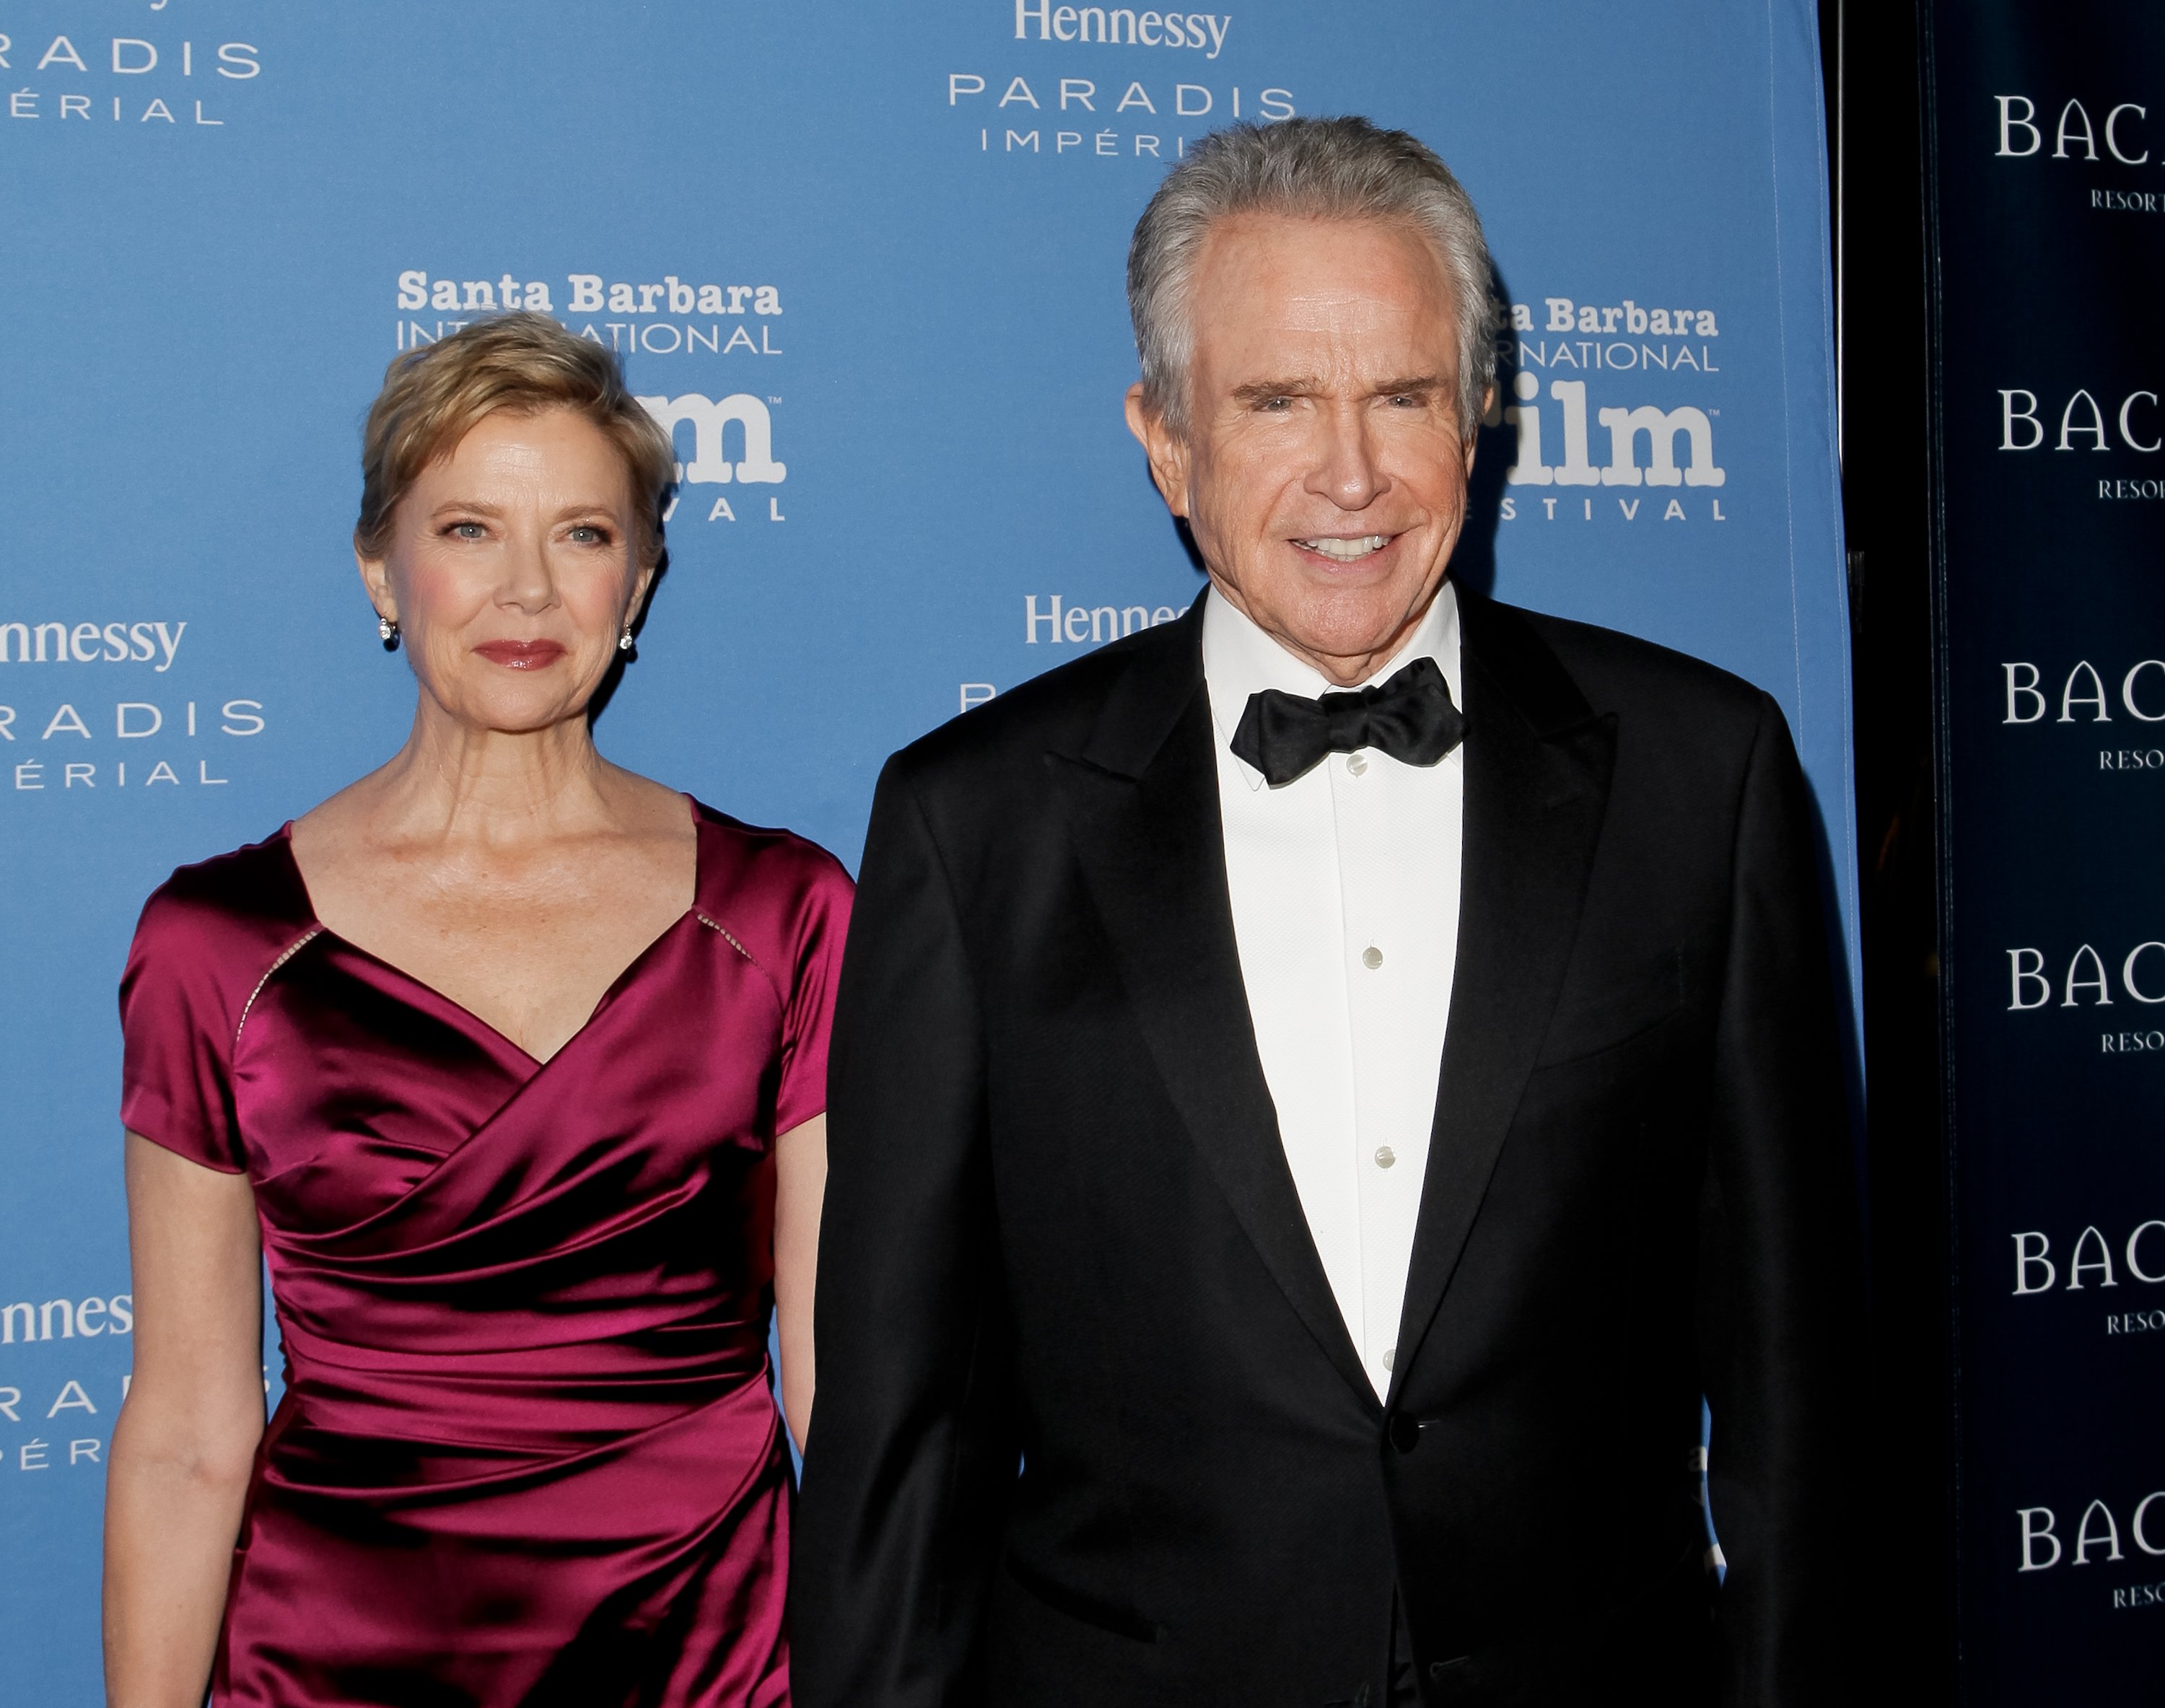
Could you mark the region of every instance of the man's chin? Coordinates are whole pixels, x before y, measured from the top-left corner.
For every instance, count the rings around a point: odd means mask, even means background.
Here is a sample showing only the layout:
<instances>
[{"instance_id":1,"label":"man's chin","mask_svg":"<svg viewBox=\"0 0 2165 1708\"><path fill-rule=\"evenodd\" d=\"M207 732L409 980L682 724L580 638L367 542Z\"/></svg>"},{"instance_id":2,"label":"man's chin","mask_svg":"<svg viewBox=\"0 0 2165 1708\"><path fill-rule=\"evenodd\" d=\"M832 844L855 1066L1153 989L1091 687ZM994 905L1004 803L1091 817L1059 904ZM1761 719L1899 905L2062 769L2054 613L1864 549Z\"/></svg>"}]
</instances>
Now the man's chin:
<instances>
[{"instance_id":1,"label":"man's chin","mask_svg":"<svg viewBox=\"0 0 2165 1708\"><path fill-rule=\"evenodd\" d=\"M1404 646L1419 622L1414 620L1356 626L1287 625L1274 635L1281 645L1305 659L1335 684L1350 687L1367 679Z\"/></svg>"},{"instance_id":2,"label":"man's chin","mask_svg":"<svg viewBox=\"0 0 2165 1708\"><path fill-rule=\"evenodd\" d=\"M1419 622L1434 598L1422 598L1420 591L1393 585L1361 588L1346 588L1320 589L1286 615L1312 644L1336 656L1350 656L1389 644Z\"/></svg>"},{"instance_id":3,"label":"man's chin","mask_svg":"<svg viewBox=\"0 0 2165 1708\"><path fill-rule=\"evenodd\" d=\"M1425 599L1420 585L1409 587L1404 577L1341 575L1335 572L1327 577L1304 573L1292 582L1272 577L1264 586L1244 591L1219 575L1211 577L1217 591L1288 651L1304 657L1335 679L1351 671L1356 680L1366 674L1365 660L1379 665L1406 640L1433 602L1433 591Z\"/></svg>"}]
</instances>

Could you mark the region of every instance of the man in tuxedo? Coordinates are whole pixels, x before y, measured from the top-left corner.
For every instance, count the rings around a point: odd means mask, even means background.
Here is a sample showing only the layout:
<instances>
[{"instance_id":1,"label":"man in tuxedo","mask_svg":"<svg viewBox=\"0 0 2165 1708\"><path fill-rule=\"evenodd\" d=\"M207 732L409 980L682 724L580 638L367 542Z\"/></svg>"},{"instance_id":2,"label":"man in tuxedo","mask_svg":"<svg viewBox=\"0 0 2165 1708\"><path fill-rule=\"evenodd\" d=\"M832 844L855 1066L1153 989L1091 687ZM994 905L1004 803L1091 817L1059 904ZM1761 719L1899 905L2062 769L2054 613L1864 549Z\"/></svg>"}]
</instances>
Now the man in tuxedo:
<instances>
[{"instance_id":1,"label":"man in tuxedo","mask_svg":"<svg viewBox=\"0 0 2165 1708\"><path fill-rule=\"evenodd\" d=\"M873 810L832 1043L828 1183L815 1311L819 1373L792 1579L795 1696L801 1708L1478 1704L1826 1704L1851 1700L1841 1597L1857 1317L1853 1193L1806 792L1780 710L1736 677L1647 643L1481 599L1447 579L1493 367L1487 254L1471 202L1414 139L1349 118L1221 131L1172 170L1136 229L1128 277L1143 372L1128 412L1167 503L1189 526L1210 583L1183 620L1113 643L935 731L888 764ZM1703 1395L1711 1405L1712 1513L1727 1572L1718 1578L1698 1492Z\"/></svg>"}]
</instances>

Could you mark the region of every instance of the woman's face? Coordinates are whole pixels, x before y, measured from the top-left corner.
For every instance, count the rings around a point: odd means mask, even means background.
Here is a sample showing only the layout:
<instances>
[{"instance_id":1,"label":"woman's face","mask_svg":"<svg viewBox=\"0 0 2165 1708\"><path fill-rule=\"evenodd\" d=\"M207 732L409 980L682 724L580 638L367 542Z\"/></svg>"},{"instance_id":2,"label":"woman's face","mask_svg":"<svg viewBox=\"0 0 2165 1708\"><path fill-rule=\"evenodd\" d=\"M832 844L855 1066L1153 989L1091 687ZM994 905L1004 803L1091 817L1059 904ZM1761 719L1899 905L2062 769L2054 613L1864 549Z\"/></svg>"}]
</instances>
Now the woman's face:
<instances>
[{"instance_id":1,"label":"woman's face","mask_svg":"<svg viewBox=\"0 0 2165 1708\"><path fill-rule=\"evenodd\" d=\"M482 418L450 453L424 469L398 503L386 556L360 564L378 613L394 618L423 691L455 719L474 728L514 732L535 731L581 714L617 654L619 637L651 577L640 562L629 478L621 453L596 426L571 409L554 408L533 414L500 411Z\"/></svg>"}]
</instances>

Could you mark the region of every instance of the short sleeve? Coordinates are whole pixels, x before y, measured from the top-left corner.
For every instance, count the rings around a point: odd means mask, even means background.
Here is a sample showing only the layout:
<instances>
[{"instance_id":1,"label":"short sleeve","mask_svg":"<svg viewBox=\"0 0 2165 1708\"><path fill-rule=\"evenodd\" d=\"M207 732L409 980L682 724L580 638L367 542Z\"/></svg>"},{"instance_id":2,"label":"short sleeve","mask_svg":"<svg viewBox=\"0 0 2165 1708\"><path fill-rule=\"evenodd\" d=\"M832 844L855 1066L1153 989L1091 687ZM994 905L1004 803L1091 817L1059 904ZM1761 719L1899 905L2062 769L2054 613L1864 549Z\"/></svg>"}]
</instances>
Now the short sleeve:
<instances>
[{"instance_id":1,"label":"short sleeve","mask_svg":"<svg viewBox=\"0 0 2165 1708\"><path fill-rule=\"evenodd\" d=\"M238 1020L225 965L232 957L216 910L166 886L151 896L139 922L119 988L124 1046L122 1119L125 1129L199 1164L225 1173L245 1172L234 1104L231 1048Z\"/></svg>"},{"instance_id":2,"label":"short sleeve","mask_svg":"<svg viewBox=\"0 0 2165 1708\"><path fill-rule=\"evenodd\" d=\"M839 864L823 854L814 876L802 894L792 940L791 983L787 994L776 1117L776 1132L785 1132L824 1113L827 1105L827 1062L836 990L854 892L853 883Z\"/></svg>"}]
</instances>

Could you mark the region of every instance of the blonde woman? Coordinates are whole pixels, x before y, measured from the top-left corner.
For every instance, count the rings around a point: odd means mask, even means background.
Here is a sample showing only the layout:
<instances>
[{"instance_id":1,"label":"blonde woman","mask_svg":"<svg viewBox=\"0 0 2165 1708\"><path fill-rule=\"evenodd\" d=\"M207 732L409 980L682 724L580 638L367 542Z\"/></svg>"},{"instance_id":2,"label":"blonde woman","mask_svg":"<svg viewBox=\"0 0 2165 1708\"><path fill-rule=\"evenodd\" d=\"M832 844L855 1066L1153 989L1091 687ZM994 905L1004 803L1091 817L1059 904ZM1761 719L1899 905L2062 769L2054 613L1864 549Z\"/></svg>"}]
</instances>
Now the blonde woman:
<instances>
[{"instance_id":1,"label":"blonde woman","mask_svg":"<svg viewBox=\"0 0 2165 1708\"><path fill-rule=\"evenodd\" d=\"M413 730L395 758L261 842L178 872L147 904L122 984L127 1167L138 1317L135 1377L113 1446L107 1538L107 1668L114 1708L238 1705L786 1703L787 1457L768 1382L767 1322L778 1305L787 1406L800 1429L812 1397L811 1275L823 1176L825 1044L851 884L830 857L788 832L751 829L598 756L588 707L630 641L662 557L659 509L673 471L668 440L627 393L613 357L540 315L485 322L395 361L367 422L356 554L377 636L403 647L419 689ZM266 1430L259 1358L259 1254L267 1260L287 1368L285 1396Z\"/></svg>"}]
</instances>

